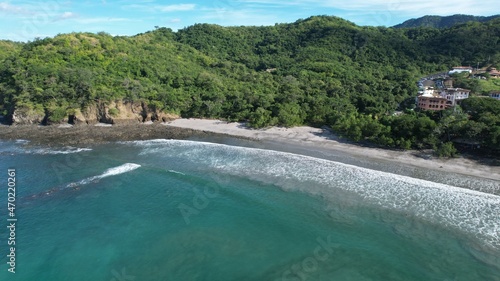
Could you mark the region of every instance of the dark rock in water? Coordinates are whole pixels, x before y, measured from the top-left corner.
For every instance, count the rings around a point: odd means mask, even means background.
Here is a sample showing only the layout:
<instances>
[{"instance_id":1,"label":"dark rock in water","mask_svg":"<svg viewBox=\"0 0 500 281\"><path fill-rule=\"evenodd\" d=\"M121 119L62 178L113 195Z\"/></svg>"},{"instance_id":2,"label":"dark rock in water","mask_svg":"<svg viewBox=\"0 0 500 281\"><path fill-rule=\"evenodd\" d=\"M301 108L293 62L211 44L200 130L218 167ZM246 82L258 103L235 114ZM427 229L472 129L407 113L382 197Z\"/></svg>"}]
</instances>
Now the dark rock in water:
<instances>
[{"instance_id":1,"label":"dark rock in water","mask_svg":"<svg viewBox=\"0 0 500 281\"><path fill-rule=\"evenodd\" d=\"M108 127L100 127L82 124L77 126L64 127L56 126L20 125L0 125L0 139L6 139L10 140L23 139L30 140L33 145L44 144L42 145L56 146L60 145L71 146L119 141L159 139L184 139L193 136L206 136L210 133L166 126L158 123L155 123L149 126L142 126L141 123L135 122L131 124L118 124Z\"/></svg>"}]
</instances>

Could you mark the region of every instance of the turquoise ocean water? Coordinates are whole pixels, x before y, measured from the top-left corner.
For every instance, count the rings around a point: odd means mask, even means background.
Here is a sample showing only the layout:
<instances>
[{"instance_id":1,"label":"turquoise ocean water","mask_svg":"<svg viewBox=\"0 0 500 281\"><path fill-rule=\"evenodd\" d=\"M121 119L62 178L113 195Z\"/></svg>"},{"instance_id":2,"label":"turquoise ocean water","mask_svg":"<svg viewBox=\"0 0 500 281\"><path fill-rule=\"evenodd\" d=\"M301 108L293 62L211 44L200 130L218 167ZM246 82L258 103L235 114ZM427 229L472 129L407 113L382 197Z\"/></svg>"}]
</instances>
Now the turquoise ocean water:
<instances>
[{"instance_id":1,"label":"turquoise ocean water","mask_svg":"<svg viewBox=\"0 0 500 281\"><path fill-rule=\"evenodd\" d=\"M116 143L91 147L51 149L31 146L25 142L0 142L0 280L28 280L45 281L74 280L131 281L150 280L454 280L500 280L500 197L494 194L460 188L452 184L438 183L297 154L195 141L156 140ZM7 219L7 172L8 168L16 168L16 274L10 273ZM485 181L486 188L497 183L493 181Z\"/></svg>"}]
</instances>

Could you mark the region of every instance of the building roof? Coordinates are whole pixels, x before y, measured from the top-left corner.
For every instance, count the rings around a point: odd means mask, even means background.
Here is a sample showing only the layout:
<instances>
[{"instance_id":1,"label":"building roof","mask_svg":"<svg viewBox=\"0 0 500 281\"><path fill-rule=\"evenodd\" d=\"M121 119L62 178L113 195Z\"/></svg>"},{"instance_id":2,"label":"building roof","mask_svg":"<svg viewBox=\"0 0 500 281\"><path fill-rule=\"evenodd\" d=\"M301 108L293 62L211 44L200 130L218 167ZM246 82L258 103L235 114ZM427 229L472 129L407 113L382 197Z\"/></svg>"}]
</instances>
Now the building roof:
<instances>
[{"instance_id":1,"label":"building roof","mask_svg":"<svg viewBox=\"0 0 500 281\"><path fill-rule=\"evenodd\" d=\"M429 93L425 93L417 97L420 98L431 98L444 99L446 99L442 97L437 93L432 93L434 94Z\"/></svg>"},{"instance_id":2,"label":"building roof","mask_svg":"<svg viewBox=\"0 0 500 281\"><path fill-rule=\"evenodd\" d=\"M451 68L453 69L474 69L472 67L468 66L457 66L455 67Z\"/></svg>"},{"instance_id":3,"label":"building roof","mask_svg":"<svg viewBox=\"0 0 500 281\"><path fill-rule=\"evenodd\" d=\"M446 88L445 91L452 92L471 92L471 90L459 88Z\"/></svg>"}]
</instances>

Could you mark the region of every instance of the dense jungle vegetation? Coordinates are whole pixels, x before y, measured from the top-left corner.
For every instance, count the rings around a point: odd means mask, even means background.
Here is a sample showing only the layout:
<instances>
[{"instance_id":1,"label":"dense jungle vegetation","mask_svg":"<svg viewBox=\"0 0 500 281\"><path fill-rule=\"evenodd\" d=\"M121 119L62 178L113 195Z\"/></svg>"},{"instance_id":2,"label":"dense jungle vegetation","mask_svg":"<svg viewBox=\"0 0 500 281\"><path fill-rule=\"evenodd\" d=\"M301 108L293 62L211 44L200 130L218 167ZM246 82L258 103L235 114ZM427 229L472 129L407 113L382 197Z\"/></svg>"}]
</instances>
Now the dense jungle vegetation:
<instances>
[{"instance_id":1,"label":"dense jungle vegetation","mask_svg":"<svg viewBox=\"0 0 500 281\"><path fill-rule=\"evenodd\" d=\"M338 133L354 141L365 141L383 146L401 148L435 148L439 154L449 156L456 153L452 143L458 139L474 142L498 154L500 141L500 101L484 97L476 97L466 100L461 107L436 113L415 110L418 78L434 73L447 71L451 67L461 65L500 67L500 18L483 23L472 22L445 29L427 28L409 28L361 27L340 18L325 16L316 16L293 23L259 27L224 27L208 24L197 24L175 32L167 28L161 28L131 37L86 33L61 34L53 38L38 39L28 43L0 42L0 112L9 117L16 109L23 108L43 112L54 120L61 119L74 109L86 107L93 103L117 100L142 101L158 109L188 117L219 118L235 121L248 121L251 127L311 125L316 126L328 126ZM475 95L487 94L480 83L476 83ZM396 110L404 113L395 115Z\"/></svg>"},{"instance_id":2,"label":"dense jungle vegetation","mask_svg":"<svg viewBox=\"0 0 500 281\"><path fill-rule=\"evenodd\" d=\"M475 21L476 22L486 22L500 17L500 15L486 16L474 16L470 15L456 14L457 15L445 16L424 16L419 18L413 19L408 20L400 24L393 26L396 28L403 28L422 27L445 28L449 28L453 26L458 24L462 24Z\"/></svg>"}]
</instances>

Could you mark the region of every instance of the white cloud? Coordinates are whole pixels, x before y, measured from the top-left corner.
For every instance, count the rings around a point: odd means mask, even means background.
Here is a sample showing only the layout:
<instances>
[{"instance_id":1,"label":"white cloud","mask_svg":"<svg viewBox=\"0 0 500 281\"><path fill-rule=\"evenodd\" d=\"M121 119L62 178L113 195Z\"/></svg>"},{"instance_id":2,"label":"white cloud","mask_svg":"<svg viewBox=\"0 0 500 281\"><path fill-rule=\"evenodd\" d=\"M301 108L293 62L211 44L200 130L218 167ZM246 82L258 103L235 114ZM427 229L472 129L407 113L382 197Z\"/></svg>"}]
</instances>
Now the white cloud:
<instances>
[{"instance_id":1,"label":"white cloud","mask_svg":"<svg viewBox=\"0 0 500 281\"><path fill-rule=\"evenodd\" d=\"M12 5L7 2L0 2L0 12L1 12L9 14L32 14L32 12L25 8L20 6L14 5Z\"/></svg>"},{"instance_id":2,"label":"white cloud","mask_svg":"<svg viewBox=\"0 0 500 281\"><path fill-rule=\"evenodd\" d=\"M75 17L76 15L75 13L71 12L64 12L61 16L61 18L65 19Z\"/></svg>"},{"instance_id":3,"label":"white cloud","mask_svg":"<svg viewBox=\"0 0 500 281\"><path fill-rule=\"evenodd\" d=\"M279 20L280 16L279 15L263 11L264 10L244 9L239 10L235 9L218 8L220 9L204 9L205 14L199 17L199 20L203 21L207 21L218 24L226 26L237 26L244 25L253 26L272 25L281 21Z\"/></svg>"},{"instance_id":4,"label":"white cloud","mask_svg":"<svg viewBox=\"0 0 500 281\"><path fill-rule=\"evenodd\" d=\"M72 12L65 12L59 16L55 21L67 20L69 19L78 18L79 16L79 15Z\"/></svg>"},{"instance_id":5,"label":"white cloud","mask_svg":"<svg viewBox=\"0 0 500 281\"><path fill-rule=\"evenodd\" d=\"M80 18L76 20L78 23L85 24L103 23L110 22L119 22L136 21L131 19L125 18L117 18L101 17L97 17L95 18Z\"/></svg>"},{"instance_id":6,"label":"white cloud","mask_svg":"<svg viewBox=\"0 0 500 281\"><path fill-rule=\"evenodd\" d=\"M314 0L302 0L290 1L270 0L238 0L240 1L235 1L242 4L258 4L269 5L290 6L306 5L313 1L314 3ZM228 1L221 1L224 2L230 2Z\"/></svg>"},{"instance_id":7,"label":"white cloud","mask_svg":"<svg viewBox=\"0 0 500 281\"><path fill-rule=\"evenodd\" d=\"M368 13L374 12L397 13L401 16L445 15L460 14L485 15L491 15L500 13L500 9L497 0L484 0L480 1L462 0L457 0L447 3L441 1L429 0L372 0L368 1L364 0L352 0L348 1L328 0L298 0L292 1L270 0L240 0L237 2L247 4L259 4L289 6L299 6L315 8L323 7L348 11L354 11Z\"/></svg>"},{"instance_id":8,"label":"white cloud","mask_svg":"<svg viewBox=\"0 0 500 281\"><path fill-rule=\"evenodd\" d=\"M173 5L161 6L157 9L163 12L168 12L187 11L194 10L196 6L195 4L175 4Z\"/></svg>"},{"instance_id":9,"label":"white cloud","mask_svg":"<svg viewBox=\"0 0 500 281\"><path fill-rule=\"evenodd\" d=\"M171 19L170 22L171 23L180 23L181 21L181 19L177 18L173 18L175 19Z\"/></svg>"},{"instance_id":10,"label":"white cloud","mask_svg":"<svg viewBox=\"0 0 500 281\"><path fill-rule=\"evenodd\" d=\"M127 4L134 3L132 4L149 3L153 3L157 1L155 0L120 0L118 1L117 2L117 3L122 4Z\"/></svg>"},{"instance_id":11,"label":"white cloud","mask_svg":"<svg viewBox=\"0 0 500 281\"><path fill-rule=\"evenodd\" d=\"M140 10L144 12L152 13L163 12L167 13L176 12L191 11L195 9L196 8L196 4L184 4L162 5L151 5L143 3L144 4L131 4L122 6L123 9L132 10L136 10L134 11Z\"/></svg>"}]
</instances>

